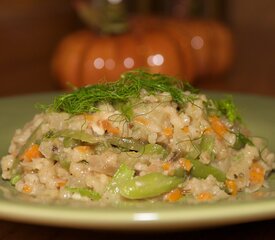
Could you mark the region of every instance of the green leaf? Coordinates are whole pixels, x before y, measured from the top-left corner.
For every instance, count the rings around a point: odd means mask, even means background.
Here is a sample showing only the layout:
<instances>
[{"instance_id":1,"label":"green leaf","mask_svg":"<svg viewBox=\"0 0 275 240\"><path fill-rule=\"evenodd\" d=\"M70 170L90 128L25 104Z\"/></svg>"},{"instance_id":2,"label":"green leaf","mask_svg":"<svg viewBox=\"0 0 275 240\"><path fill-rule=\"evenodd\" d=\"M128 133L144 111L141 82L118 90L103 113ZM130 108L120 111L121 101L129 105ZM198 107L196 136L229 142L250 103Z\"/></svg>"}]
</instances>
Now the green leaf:
<instances>
[{"instance_id":1,"label":"green leaf","mask_svg":"<svg viewBox=\"0 0 275 240\"><path fill-rule=\"evenodd\" d=\"M142 70L134 70L122 74L118 81L101 84L90 85L85 87L82 87L70 93L63 94L55 99L53 103L47 107L43 107L46 111L65 112L75 115L85 113L92 113L98 111L98 103L104 102L115 103L123 102L124 103L130 101L130 99L137 98L140 96L141 89L144 89L151 94L158 94L162 92L169 92L175 102L181 105L196 99L195 95L187 94L183 91L188 90L193 92L197 92L191 87L190 83L183 86L182 82L172 77L162 74L154 74L146 72ZM130 117L132 115L127 109L126 114Z\"/></svg>"}]
</instances>

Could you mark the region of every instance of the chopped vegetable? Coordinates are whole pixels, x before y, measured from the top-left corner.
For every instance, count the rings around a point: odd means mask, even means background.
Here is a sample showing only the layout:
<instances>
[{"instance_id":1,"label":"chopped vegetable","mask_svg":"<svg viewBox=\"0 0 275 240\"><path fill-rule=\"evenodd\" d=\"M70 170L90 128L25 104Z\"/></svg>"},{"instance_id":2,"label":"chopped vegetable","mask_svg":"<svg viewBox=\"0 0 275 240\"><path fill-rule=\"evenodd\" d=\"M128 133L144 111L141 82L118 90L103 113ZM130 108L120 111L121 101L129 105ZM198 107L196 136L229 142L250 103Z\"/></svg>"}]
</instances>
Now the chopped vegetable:
<instances>
[{"instance_id":1,"label":"chopped vegetable","mask_svg":"<svg viewBox=\"0 0 275 240\"><path fill-rule=\"evenodd\" d=\"M182 128L183 132L187 134L188 132L189 134L189 126L186 126Z\"/></svg>"},{"instance_id":2,"label":"chopped vegetable","mask_svg":"<svg viewBox=\"0 0 275 240\"><path fill-rule=\"evenodd\" d=\"M208 192L204 192L200 193L197 197L197 200L202 201L209 201L213 199L213 197L212 193Z\"/></svg>"},{"instance_id":3,"label":"chopped vegetable","mask_svg":"<svg viewBox=\"0 0 275 240\"><path fill-rule=\"evenodd\" d=\"M214 176L217 180L217 181L224 182L226 179L225 173L224 173L218 169L210 165L206 165L202 163L198 160L190 159L191 162L193 166L191 170L191 174L193 177L200 178L206 178L210 175Z\"/></svg>"},{"instance_id":4,"label":"chopped vegetable","mask_svg":"<svg viewBox=\"0 0 275 240\"><path fill-rule=\"evenodd\" d=\"M21 159L27 161L31 161L36 158L39 158L43 156L39 150L39 145L35 144L32 144L29 148L25 150L25 151L21 157Z\"/></svg>"},{"instance_id":5,"label":"chopped vegetable","mask_svg":"<svg viewBox=\"0 0 275 240\"><path fill-rule=\"evenodd\" d=\"M24 188L22 189L24 193L31 193L32 191L32 187L26 184L22 187Z\"/></svg>"},{"instance_id":6,"label":"chopped vegetable","mask_svg":"<svg viewBox=\"0 0 275 240\"><path fill-rule=\"evenodd\" d=\"M61 167L67 170L69 170L71 162L67 159L62 157L63 158L58 158L60 157L54 159L56 160L60 163Z\"/></svg>"},{"instance_id":7,"label":"chopped vegetable","mask_svg":"<svg viewBox=\"0 0 275 240\"><path fill-rule=\"evenodd\" d=\"M171 127L167 127L163 129L163 134L168 137L172 137L173 135L174 129Z\"/></svg>"},{"instance_id":8,"label":"chopped vegetable","mask_svg":"<svg viewBox=\"0 0 275 240\"><path fill-rule=\"evenodd\" d=\"M89 188L82 188L70 187L66 187L65 189L70 192L73 193L77 193L81 195L82 196L90 198L92 200L99 200L101 197L101 195L97 192Z\"/></svg>"},{"instance_id":9,"label":"chopped vegetable","mask_svg":"<svg viewBox=\"0 0 275 240\"><path fill-rule=\"evenodd\" d=\"M201 153L199 146L198 146L194 144L193 145L193 150L190 151L190 153L189 151L185 157L187 159L197 159Z\"/></svg>"},{"instance_id":10,"label":"chopped vegetable","mask_svg":"<svg viewBox=\"0 0 275 240\"><path fill-rule=\"evenodd\" d=\"M187 172L184 168L180 167L180 168L175 169L173 175L178 177L185 178L187 176Z\"/></svg>"},{"instance_id":11,"label":"chopped vegetable","mask_svg":"<svg viewBox=\"0 0 275 240\"><path fill-rule=\"evenodd\" d=\"M175 188L177 189L174 189L170 192L165 195L164 199L170 202L175 202L179 200L183 196L182 192L179 188Z\"/></svg>"},{"instance_id":12,"label":"chopped vegetable","mask_svg":"<svg viewBox=\"0 0 275 240\"><path fill-rule=\"evenodd\" d=\"M93 121L94 121L94 116L91 114L84 114L84 118L85 120L90 122Z\"/></svg>"},{"instance_id":13,"label":"chopped vegetable","mask_svg":"<svg viewBox=\"0 0 275 240\"><path fill-rule=\"evenodd\" d=\"M76 150L81 153L90 153L91 151L91 147L89 146L77 146L73 148L75 149L73 150Z\"/></svg>"},{"instance_id":14,"label":"chopped vegetable","mask_svg":"<svg viewBox=\"0 0 275 240\"><path fill-rule=\"evenodd\" d=\"M253 142L247 137L241 133L239 131L236 135L236 140L233 146L234 149L239 150L243 148L243 146L244 148L246 144L248 144L252 146L253 146Z\"/></svg>"},{"instance_id":15,"label":"chopped vegetable","mask_svg":"<svg viewBox=\"0 0 275 240\"><path fill-rule=\"evenodd\" d=\"M149 124L149 120L146 118L142 116L138 116L134 118L134 121L146 126Z\"/></svg>"},{"instance_id":16,"label":"chopped vegetable","mask_svg":"<svg viewBox=\"0 0 275 240\"><path fill-rule=\"evenodd\" d=\"M238 190L236 181L227 179L225 183L226 185L226 187L229 193L234 196L237 195Z\"/></svg>"},{"instance_id":17,"label":"chopped vegetable","mask_svg":"<svg viewBox=\"0 0 275 240\"><path fill-rule=\"evenodd\" d=\"M15 176L11 178L10 182L13 186L14 185L21 179L21 176L19 175L15 175Z\"/></svg>"},{"instance_id":18,"label":"chopped vegetable","mask_svg":"<svg viewBox=\"0 0 275 240\"><path fill-rule=\"evenodd\" d=\"M105 120L101 121L103 129L109 133L116 135L118 135L120 132L119 128L115 127L113 127L112 123L108 120Z\"/></svg>"},{"instance_id":19,"label":"chopped vegetable","mask_svg":"<svg viewBox=\"0 0 275 240\"><path fill-rule=\"evenodd\" d=\"M185 171L190 172L190 170L191 170L193 165L192 164L190 160L188 159L180 159L179 161L184 170L187 170Z\"/></svg>"},{"instance_id":20,"label":"chopped vegetable","mask_svg":"<svg viewBox=\"0 0 275 240\"><path fill-rule=\"evenodd\" d=\"M228 130L226 127L217 116L213 116L209 118L211 125L212 129L216 132L218 136L223 137L224 135Z\"/></svg>"},{"instance_id":21,"label":"chopped vegetable","mask_svg":"<svg viewBox=\"0 0 275 240\"><path fill-rule=\"evenodd\" d=\"M40 136L41 127L42 123L32 132L32 133L29 138L28 138L26 142L20 149L17 155L11 168L11 172L13 177L18 174L18 170L17 168L19 164L21 158L23 154L31 145L32 144L36 142Z\"/></svg>"},{"instance_id":22,"label":"chopped vegetable","mask_svg":"<svg viewBox=\"0 0 275 240\"><path fill-rule=\"evenodd\" d=\"M119 148L120 150L125 151L133 151L142 152L145 144L139 140L136 140L132 138L121 138L113 136L111 138L110 136L107 140L108 143Z\"/></svg>"},{"instance_id":23,"label":"chopped vegetable","mask_svg":"<svg viewBox=\"0 0 275 240\"><path fill-rule=\"evenodd\" d=\"M56 182L56 186L59 188L64 187L66 185L67 181L68 180L60 179Z\"/></svg>"},{"instance_id":24,"label":"chopped vegetable","mask_svg":"<svg viewBox=\"0 0 275 240\"><path fill-rule=\"evenodd\" d=\"M249 179L252 185L255 184L262 184L264 181L265 171L261 164L260 164L257 162L254 163L253 162L250 168L249 177Z\"/></svg>"},{"instance_id":25,"label":"chopped vegetable","mask_svg":"<svg viewBox=\"0 0 275 240\"><path fill-rule=\"evenodd\" d=\"M168 151L165 148L158 144L146 144L144 147L143 153L146 154L156 154L160 155L164 158L168 155Z\"/></svg>"},{"instance_id":26,"label":"chopped vegetable","mask_svg":"<svg viewBox=\"0 0 275 240\"><path fill-rule=\"evenodd\" d=\"M212 153L213 151L215 140L214 136L210 135L203 135L203 136L200 143L200 149L203 153L204 152Z\"/></svg>"},{"instance_id":27,"label":"chopped vegetable","mask_svg":"<svg viewBox=\"0 0 275 240\"><path fill-rule=\"evenodd\" d=\"M166 162L162 164L162 168L164 171L168 171L170 169L171 165L171 163L170 162Z\"/></svg>"},{"instance_id":28,"label":"chopped vegetable","mask_svg":"<svg viewBox=\"0 0 275 240\"><path fill-rule=\"evenodd\" d=\"M183 183L184 179L179 177L173 176L167 176L157 172L153 172L143 176L137 176L130 180L126 183L122 185L120 185L120 192L122 196L128 199L143 199L160 196L160 195L168 192L175 188L181 183Z\"/></svg>"},{"instance_id":29,"label":"chopped vegetable","mask_svg":"<svg viewBox=\"0 0 275 240\"><path fill-rule=\"evenodd\" d=\"M65 137L67 142L68 140L69 139L73 139L92 144L96 144L105 140L103 137L99 136L94 136L89 134L84 131L78 130L73 130L68 129L59 131L55 132L51 132L53 133L47 138L53 138L64 137L65 140Z\"/></svg>"},{"instance_id":30,"label":"chopped vegetable","mask_svg":"<svg viewBox=\"0 0 275 240\"><path fill-rule=\"evenodd\" d=\"M135 171L130 168L125 164L121 164L120 166L114 175L110 183L107 188L107 191L114 193L119 193L120 191L120 186L124 185L126 183L132 179L134 175Z\"/></svg>"},{"instance_id":31,"label":"chopped vegetable","mask_svg":"<svg viewBox=\"0 0 275 240\"><path fill-rule=\"evenodd\" d=\"M73 148L81 144L81 141L76 139L74 139L70 137L64 137L63 142L64 147L67 148Z\"/></svg>"}]
</instances>

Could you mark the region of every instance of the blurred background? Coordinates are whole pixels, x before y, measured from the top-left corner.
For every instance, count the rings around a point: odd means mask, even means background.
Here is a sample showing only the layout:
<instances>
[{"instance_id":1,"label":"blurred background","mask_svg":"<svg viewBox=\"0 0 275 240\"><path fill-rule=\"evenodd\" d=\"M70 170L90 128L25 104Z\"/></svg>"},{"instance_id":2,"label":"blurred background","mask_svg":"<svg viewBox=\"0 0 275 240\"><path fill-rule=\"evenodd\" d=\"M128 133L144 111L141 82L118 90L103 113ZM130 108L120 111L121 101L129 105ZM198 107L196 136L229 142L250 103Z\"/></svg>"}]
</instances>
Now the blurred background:
<instances>
[{"instance_id":1,"label":"blurred background","mask_svg":"<svg viewBox=\"0 0 275 240\"><path fill-rule=\"evenodd\" d=\"M53 0L1 0L0 17L0 79L1 83L0 96L7 96L60 90L65 87L66 75L73 76L68 69L70 65L66 60L80 58L76 53L80 48L80 42L74 42L73 46L63 43L65 36L71 36L81 29L87 28L83 38L91 45L95 43L99 46L93 49L86 47L82 51L88 50L90 55L94 57L93 68L97 68L97 73L77 69L77 74L74 78L74 85L88 83L81 76L96 76L99 80L103 70L102 60L105 67L109 69L118 62L108 62L101 58L101 54L112 54L116 57L118 49L128 52L123 47L129 44L129 52L135 49L133 41L142 49L146 48L151 54L157 46L156 42L160 42L158 51L168 51L167 48L176 49L174 45L182 45L172 58L169 53L163 60L160 54L148 55L145 62L156 72L162 69L159 65L164 62L165 67L164 73L168 72L172 69L171 65L165 65L169 60L173 66L179 65L179 69L172 74L186 77L197 87L205 89L275 96L275 13L275 0L258 0L254 1L244 0L149 0L110 0L104 5L104 0L83 1ZM113 39L120 39L121 49L119 44L107 53L100 50L108 48ZM109 26L109 21L118 24L118 32L113 28L105 31L103 27ZM130 69L134 65L131 57L127 63ZM62 44L66 54L60 53ZM82 57L76 65L86 61ZM134 40L127 40L129 33ZM183 44L177 41L182 38ZM150 65L151 59L155 66ZM172 34L172 28L176 29Z\"/></svg>"}]
</instances>

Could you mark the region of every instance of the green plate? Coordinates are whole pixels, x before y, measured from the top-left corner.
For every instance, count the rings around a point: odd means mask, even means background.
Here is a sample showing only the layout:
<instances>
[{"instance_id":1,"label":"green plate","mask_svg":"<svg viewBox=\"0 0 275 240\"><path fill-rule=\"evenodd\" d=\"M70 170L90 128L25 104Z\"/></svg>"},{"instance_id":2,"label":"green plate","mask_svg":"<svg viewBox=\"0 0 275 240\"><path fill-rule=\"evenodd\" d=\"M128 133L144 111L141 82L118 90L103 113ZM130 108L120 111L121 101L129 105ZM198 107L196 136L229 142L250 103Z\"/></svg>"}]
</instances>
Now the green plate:
<instances>
[{"instance_id":1,"label":"green plate","mask_svg":"<svg viewBox=\"0 0 275 240\"><path fill-rule=\"evenodd\" d=\"M0 219L40 224L67 227L81 228L135 230L140 229L152 230L183 229L198 228L253 221L275 218L275 172L269 180L270 184L270 188L264 190L259 194L242 195L239 199L219 202L190 205L185 203L167 204L161 204L139 203L117 206L88 206L81 203L57 203L53 204L28 202L15 194L7 183L2 180L0 182L0 188L2 193L0 196ZM50 103L57 94L57 93L42 94L5 98L0 99L0 107L1 111L0 124L0 157L6 154L12 136L16 128L22 127L37 111L34 106L37 103ZM275 99L272 98L237 94L233 96L238 107L247 125L255 135L263 136L269 140L270 148L275 151L275 128L273 123L275 118ZM217 93L208 93L212 96L218 98L225 95Z\"/></svg>"}]
</instances>

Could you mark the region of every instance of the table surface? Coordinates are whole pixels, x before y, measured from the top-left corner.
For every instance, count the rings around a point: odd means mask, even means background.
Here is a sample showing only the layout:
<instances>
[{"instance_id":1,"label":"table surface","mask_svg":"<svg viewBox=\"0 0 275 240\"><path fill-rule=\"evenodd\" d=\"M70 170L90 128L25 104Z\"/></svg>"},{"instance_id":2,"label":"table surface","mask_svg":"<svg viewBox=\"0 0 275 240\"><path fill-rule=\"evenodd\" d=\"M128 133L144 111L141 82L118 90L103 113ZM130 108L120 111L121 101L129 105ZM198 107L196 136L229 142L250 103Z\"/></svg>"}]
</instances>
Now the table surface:
<instances>
[{"instance_id":1,"label":"table surface","mask_svg":"<svg viewBox=\"0 0 275 240\"><path fill-rule=\"evenodd\" d=\"M275 229L274 231L275 221L263 221L243 224L233 225L215 228L182 231L178 230L165 232L157 231L146 232L142 231L113 231L93 230L73 229L56 227L40 226L4 221L0 221L0 240L22 240L26 239L31 240L50 240L48 239L68 240L79 239L77 240L92 239L118 239L122 240L127 239L135 240L146 239L184 239L193 240L209 239L213 240L217 239L221 240L244 239L254 240L263 239L274 239Z\"/></svg>"}]
</instances>

